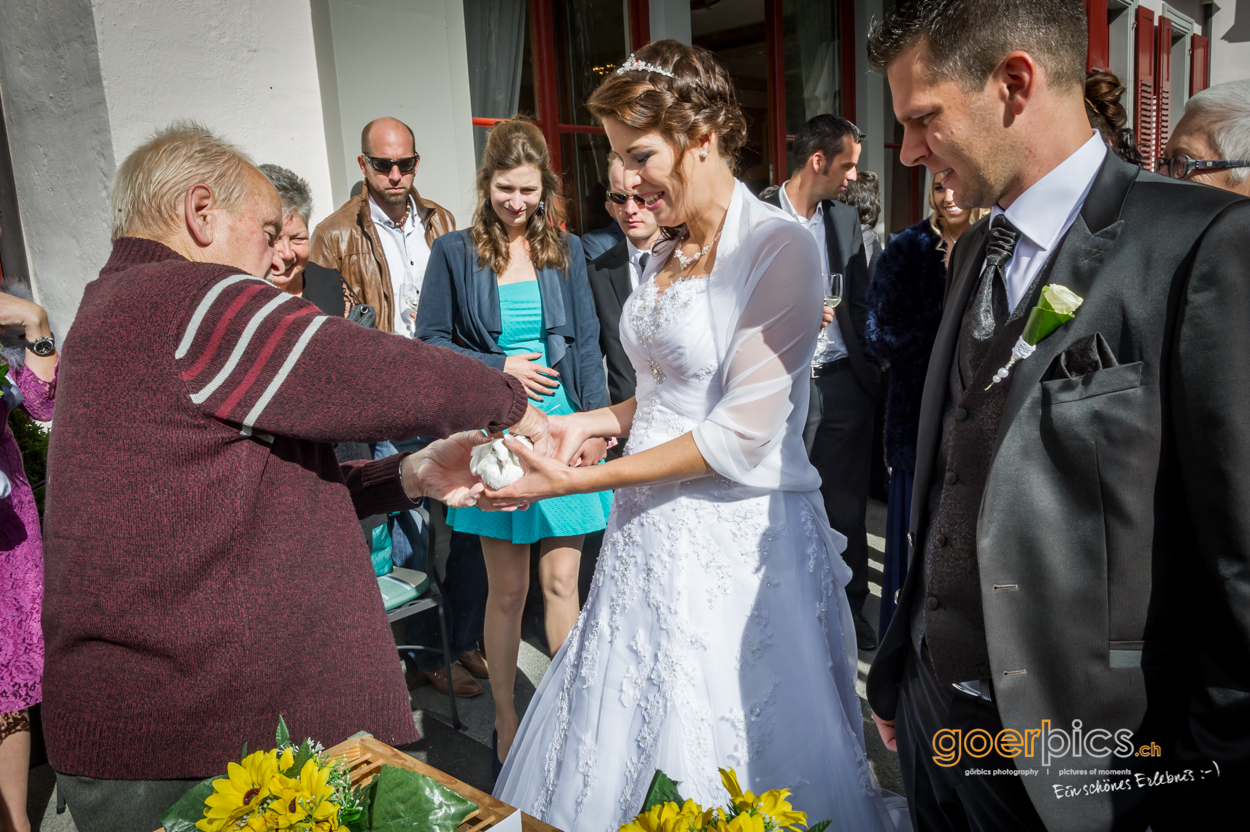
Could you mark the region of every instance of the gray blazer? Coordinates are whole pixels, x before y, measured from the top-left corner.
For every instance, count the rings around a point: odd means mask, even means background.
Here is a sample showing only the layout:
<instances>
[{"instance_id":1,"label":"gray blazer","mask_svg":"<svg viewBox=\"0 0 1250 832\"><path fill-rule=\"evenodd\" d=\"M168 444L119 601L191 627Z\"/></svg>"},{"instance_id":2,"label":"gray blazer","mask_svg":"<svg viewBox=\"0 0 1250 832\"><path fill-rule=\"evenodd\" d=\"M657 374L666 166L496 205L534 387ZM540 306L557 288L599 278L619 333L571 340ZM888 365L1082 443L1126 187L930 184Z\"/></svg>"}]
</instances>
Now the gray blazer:
<instances>
[{"instance_id":1,"label":"gray blazer","mask_svg":"<svg viewBox=\"0 0 1250 832\"><path fill-rule=\"evenodd\" d=\"M1094 784L1097 769L1210 769L1215 758L1225 773L1197 788L1231 788L1250 757L1250 290L1250 201L1220 190L1149 174L1109 153L1075 222L1049 263L1045 283L1061 283L1085 299L1075 316L1014 367L975 534L994 697L1006 729L1058 728L1130 732L1132 748L1152 742L1162 746L1162 758L1127 756L1064 758L1042 768L1039 756L1016 758L1017 768L1040 768L1040 775L1020 778L1048 830L1106 830L1145 799L1203 806L1181 786L1096 793L1059 801L1051 787ZM930 359L921 408L909 541L924 541L929 520L927 500L942 432L942 421L962 317L983 263L988 217L963 235L953 253L945 312ZM924 583L923 549L916 547L895 614L866 681L870 704L881 718L894 718L906 662L915 659L909 624ZM1089 771L1089 776L1057 776L1067 766Z\"/></svg>"},{"instance_id":2,"label":"gray blazer","mask_svg":"<svg viewBox=\"0 0 1250 832\"><path fill-rule=\"evenodd\" d=\"M497 343L502 327L498 285L493 271L481 265L468 230L460 230L440 236L432 245L417 315L416 336L423 341L473 356L502 371L507 356ZM549 366L558 371L568 399L576 410L585 411L607 406L606 384L599 344L599 324L586 275L585 258L577 236L563 234L569 249L570 267L565 274L553 268L536 269L542 304Z\"/></svg>"}]
</instances>

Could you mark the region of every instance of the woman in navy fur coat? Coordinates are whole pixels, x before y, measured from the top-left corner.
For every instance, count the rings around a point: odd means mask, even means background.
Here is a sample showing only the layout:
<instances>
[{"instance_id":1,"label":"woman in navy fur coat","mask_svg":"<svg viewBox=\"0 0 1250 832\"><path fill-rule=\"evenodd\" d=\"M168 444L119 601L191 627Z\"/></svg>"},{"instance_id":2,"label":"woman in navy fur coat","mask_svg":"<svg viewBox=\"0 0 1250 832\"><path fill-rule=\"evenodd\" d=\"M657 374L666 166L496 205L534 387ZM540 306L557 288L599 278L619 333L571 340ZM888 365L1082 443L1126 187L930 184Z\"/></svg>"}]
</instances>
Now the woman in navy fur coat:
<instances>
[{"instance_id":1,"label":"woman in navy fur coat","mask_svg":"<svg viewBox=\"0 0 1250 832\"><path fill-rule=\"evenodd\" d=\"M986 211L960 209L954 202L954 192L934 181L928 197L932 215L895 236L880 257L867 292L868 319L866 329L867 348L889 366L884 433L886 460L890 473L882 598L878 633L884 633L895 610L894 596L905 580L908 558L906 541L909 523L920 405L929 358L942 315L947 276L946 265L955 240Z\"/></svg>"}]
</instances>

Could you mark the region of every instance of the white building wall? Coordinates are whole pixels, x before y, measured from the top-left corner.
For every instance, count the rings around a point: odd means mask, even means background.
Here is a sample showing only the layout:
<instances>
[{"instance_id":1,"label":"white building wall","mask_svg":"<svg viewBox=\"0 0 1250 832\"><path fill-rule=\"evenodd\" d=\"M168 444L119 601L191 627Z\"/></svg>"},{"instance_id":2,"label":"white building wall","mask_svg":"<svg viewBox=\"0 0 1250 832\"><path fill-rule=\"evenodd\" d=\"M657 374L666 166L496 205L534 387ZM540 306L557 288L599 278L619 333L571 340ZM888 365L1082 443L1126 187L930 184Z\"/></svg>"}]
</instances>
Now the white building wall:
<instances>
[{"instance_id":1,"label":"white building wall","mask_svg":"<svg viewBox=\"0 0 1250 832\"><path fill-rule=\"evenodd\" d=\"M673 39L689 45L692 41L690 4L687 0L652 0L649 4L650 18L650 39L654 41L666 39Z\"/></svg>"},{"instance_id":2,"label":"white building wall","mask_svg":"<svg viewBox=\"0 0 1250 832\"><path fill-rule=\"evenodd\" d=\"M1215 10L1210 22L1211 54L1211 85L1237 80L1250 79L1250 4L1244 0L1234 2L1223 2L1214 6Z\"/></svg>"},{"instance_id":3,"label":"white building wall","mask_svg":"<svg viewBox=\"0 0 1250 832\"><path fill-rule=\"evenodd\" d=\"M155 130L178 118L195 119L237 144L258 163L274 163L290 169L308 181L314 194L314 222L333 210L309 0L127 0L92 0L101 69L113 132L114 157L121 160Z\"/></svg>"},{"instance_id":4,"label":"white building wall","mask_svg":"<svg viewBox=\"0 0 1250 832\"><path fill-rule=\"evenodd\" d=\"M85 284L95 278L110 252L108 193L115 166L109 116L101 82L90 0L40 0L38 7L4 0L3 21L0 25L0 87L28 271L25 275L14 273L5 277L30 281L36 299L47 309L54 333L62 339L69 329ZM16 227L5 222L11 235Z\"/></svg>"},{"instance_id":5,"label":"white building wall","mask_svg":"<svg viewBox=\"0 0 1250 832\"><path fill-rule=\"evenodd\" d=\"M459 228L469 223L475 206L474 189L475 160L462 0L313 0L319 9L316 35L324 69L332 52L333 78L323 75L322 86L333 83L334 90L323 90L320 100L337 99L338 118L326 107L325 131L337 135L327 143L334 148L334 206L340 205L349 197L348 189L363 178L357 161L362 127L374 118L392 116L412 127L421 159L415 181L420 194L446 207L455 215Z\"/></svg>"},{"instance_id":6,"label":"white building wall","mask_svg":"<svg viewBox=\"0 0 1250 832\"><path fill-rule=\"evenodd\" d=\"M304 0L42 0L39 4L4 0L4 17L0 32L0 84L30 278L37 299L47 308L56 333L65 336L86 284L95 278L110 252L108 195L116 165L151 133L178 118L194 118L239 145L259 163L271 162L288 167L310 182L315 202L314 221L333 208L309 2Z\"/></svg>"}]
</instances>

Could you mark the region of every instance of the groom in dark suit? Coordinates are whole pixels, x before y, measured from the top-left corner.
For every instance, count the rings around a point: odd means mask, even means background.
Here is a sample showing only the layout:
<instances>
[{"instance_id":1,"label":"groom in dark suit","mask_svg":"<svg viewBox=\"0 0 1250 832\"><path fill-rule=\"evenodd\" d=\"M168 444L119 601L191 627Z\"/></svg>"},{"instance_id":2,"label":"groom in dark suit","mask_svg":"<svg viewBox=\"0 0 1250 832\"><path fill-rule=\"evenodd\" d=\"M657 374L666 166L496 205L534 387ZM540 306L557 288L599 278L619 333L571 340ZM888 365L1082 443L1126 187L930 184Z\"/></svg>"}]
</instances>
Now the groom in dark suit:
<instances>
[{"instance_id":1,"label":"groom in dark suit","mask_svg":"<svg viewBox=\"0 0 1250 832\"><path fill-rule=\"evenodd\" d=\"M1250 236L1250 199L1149 173L1120 161L1091 130L1082 102L1087 30L1082 0L916 0L902 3L869 37L869 57L888 75L896 115L904 127L903 162L925 166L958 194L961 207L994 210L960 239L953 253L944 316L931 356L922 404L911 523L912 561L895 616L868 675L868 697L886 746L896 743L916 828L930 830L1073 830L1208 829L1233 818L1232 792L1245 783L1250 752ZM1084 300L1071 317L1002 376L1044 286L1059 286Z\"/></svg>"},{"instance_id":2,"label":"groom in dark suit","mask_svg":"<svg viewBox=\"0 0 1250 832\"><path fill-rule=\"evenodd\" d=\"M837 308L824 310L825 331L812 361L809 412L804 438L809 457L821 476L821 492L831 526L848 537L843 558L853 572L846 589L860 650L874 650L878 639L862 612L869 591L866 513L871 468L872 430L881 370L865 349L864 332L867 318L866 291L870 276L857 210L835 199L856 176L863 135L848 119L821 113L806 122L794 139L795 174L763 200L776 206L811 233L826 258L829 272L843 274L843 294ZM829 284L822 289L828 296Z\"/></svg>"}]
</instances>

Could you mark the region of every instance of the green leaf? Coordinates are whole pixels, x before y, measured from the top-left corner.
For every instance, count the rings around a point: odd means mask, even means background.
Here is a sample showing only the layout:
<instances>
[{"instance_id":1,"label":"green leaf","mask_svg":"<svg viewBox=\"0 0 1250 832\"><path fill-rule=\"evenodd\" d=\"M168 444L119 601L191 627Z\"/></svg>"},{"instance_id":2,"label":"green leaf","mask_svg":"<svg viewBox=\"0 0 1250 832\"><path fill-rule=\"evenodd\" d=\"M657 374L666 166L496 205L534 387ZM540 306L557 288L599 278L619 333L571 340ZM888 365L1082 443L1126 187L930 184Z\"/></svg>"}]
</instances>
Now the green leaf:
<instances>
[{"instance_id":1,"label":"green leaf","mask_svg":"<svg viewBox=\"0 0 1250 832\"><path fill-rule=\"evenodd\" d=\"M385 764L380 771L374 783L369 829L373 832L395 832L411 830L418 832L452 832L479 807L461 796L421 774Z\"/></svg>"},{"instance_id":2,"label":"green leaf","mask_svg":"<svg viewBox=\"0 0 1250 832\"><path fill-rule=\"evenodd\" d=\"M290 769L283 773L286 777L298 778L306 762L311 759L315 759L316 753L310 740L306 738L300 746L294 751L294 762Z\"/></svg>"},{"instance_id":3,"label":"green leaf","mask_svg":"<svg viewBox=\"0 0 1250 832\"><path fill-rule=\"evenodd\" d=\"M821 821L814 825L808 827L808 832L822 832L830 826L832 822L831 818L830 820Z\"/></svg>"},{"instance_id":4,"label":"green leaf","mask_svg":"<svg viewBox=\"0 0 1250 832\"><path fill-rule=\"evenodd\" d=\"M1035 346L1074 316L1057 313L1037 305L1030 311L1022 337L1026 343Z\"/></svg>"},{"instance_id":5,"label":"green leaf","mask_svg":"<svg viewBox=\"0 0 1250 832\"><path fill-rule=\"evenodd\" d=\"M280 714L276 732L275 743L277 748L281 749L290 743L290 738L289 731L282 715Z\"/></svg>"},{"instance_id":6,"label":"green leaf","mask_svg":"<svg viewBox=\"0 0 1250 832\"><path fill-rule=\"evenodd\" d=\"M167 832L198 832L195 824L204 817L205 801L214 791L212 783L216 780L225 778L209 778L193 787L161 816L160 821Z\"/></svg>"},{"instance_id":7,"label":"green leaf","mask_svg":"<svg viewBox=\"0 0 1250 832\"><path fill-rule=\"evenodd\" d=\"M679 807L685 803L678 791L678 783L673 781L659 769L657 769L646 794L643 806L639 814L648 812L655 806L674 801Z\"/></svg>"}]
</instances>

